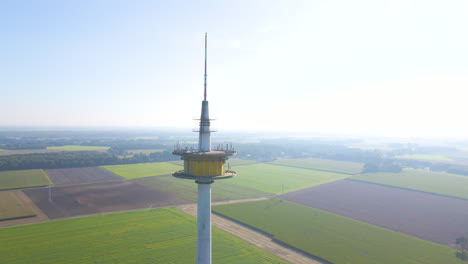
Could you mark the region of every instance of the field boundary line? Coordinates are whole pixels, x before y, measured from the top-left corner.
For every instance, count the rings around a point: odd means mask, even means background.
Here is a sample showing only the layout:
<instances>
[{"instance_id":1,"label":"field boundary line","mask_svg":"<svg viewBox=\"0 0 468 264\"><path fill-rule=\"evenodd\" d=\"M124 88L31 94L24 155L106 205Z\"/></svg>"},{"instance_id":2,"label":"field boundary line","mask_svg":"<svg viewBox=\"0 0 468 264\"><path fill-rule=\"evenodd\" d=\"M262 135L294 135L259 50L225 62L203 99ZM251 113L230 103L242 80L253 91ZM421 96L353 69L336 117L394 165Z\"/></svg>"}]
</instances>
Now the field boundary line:
<instances>
[{"instance_id":1,"label":"field boundary line","mask_svg":"<svg viewBox=\"0 0 468 264\"><path fill-rule=\"evenodd\" d=\"M28 189L32 189L43 188L49 186L50 186L50 184L48 185L41 185L37 186L23 187L17 187L5 189L0 188L0 192L3 191L19 190Z\"/></svg>"},{"instance_id":2,"label":"field boundary line","mask_svg":"<svg viewBox=\"0 0 468 264\"><path fill-rule=\"evenodd\" d=\"M309 170L313 170L317 171L328 172L342 174L348 175L352 176L360 174L360 173L353 174L342 172L328 170L318 169L307 168L298 166L288 165L279 164L271 163L264 163L267 164L279 166L288 167L304 169Z\"/></svg>"},{"instance_id":3,"label":"field boundary line","mask_svg":"<svg viewBox=\"0 0 468 264\"><path fill-rule=\"evenodd\" d=\"M380 183L376 183L362 180L347 178L346 178L342 180L348 180L358 182L366 183L386 187L404 190L417 192L427 194L433 195L460 200L468 201L468 198L464 198L455 196L446 195L437 193L414 189L403 187L391 185Z\"/></svg>"}]
</instances>

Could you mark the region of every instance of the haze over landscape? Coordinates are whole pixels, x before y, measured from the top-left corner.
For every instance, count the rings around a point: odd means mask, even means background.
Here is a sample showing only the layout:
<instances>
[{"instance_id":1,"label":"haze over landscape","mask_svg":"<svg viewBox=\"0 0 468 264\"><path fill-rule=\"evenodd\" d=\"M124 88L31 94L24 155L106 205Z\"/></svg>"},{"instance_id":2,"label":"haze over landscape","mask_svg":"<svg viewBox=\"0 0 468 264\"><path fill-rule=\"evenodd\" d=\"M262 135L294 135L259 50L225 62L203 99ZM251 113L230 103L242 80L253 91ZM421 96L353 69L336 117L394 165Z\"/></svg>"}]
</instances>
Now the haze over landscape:
<instances>
[{"instance_id":1,"label":"haze over landscape","mask_svg":"<svg viewBox=\"0 0 468 264\"><path fill-rule=\"evenodd\" d=\"M408 0L386 1L257 1L39 1L3 1L0 10L0 32L5 40L0 43L2 54L0 65L3 103L0 118L0 126L13 126L188 127L195 125L189 119L199 114L199 90L202 84L203 32L209 32L209 96L212 112L221 119L215 125L224 130L273 130L303 132L400 136L428 136L463 137L468 134L468 124L464 121L464 88L468 87L468 37L465 33L468 20L468 3L464 1L414 1Z\"/></svg>"},{"instance_id":2,"label":"haze over landscape","mask_svg":"<svg viewBox=\"0 0 468 264\"><path fill-rule=\"evenodd\" d=\"M0 83L2 98L0 124L0 262L20 264L144 263L251 264L265 263L324 264L462 264L468 262L468 124L465 119L468 81L468 1L371 1L242 0L230 1L89 1L6 1L0 2ZM204 70L208 69L208 88L204 83Z\"/></svg>"}]
</instances>

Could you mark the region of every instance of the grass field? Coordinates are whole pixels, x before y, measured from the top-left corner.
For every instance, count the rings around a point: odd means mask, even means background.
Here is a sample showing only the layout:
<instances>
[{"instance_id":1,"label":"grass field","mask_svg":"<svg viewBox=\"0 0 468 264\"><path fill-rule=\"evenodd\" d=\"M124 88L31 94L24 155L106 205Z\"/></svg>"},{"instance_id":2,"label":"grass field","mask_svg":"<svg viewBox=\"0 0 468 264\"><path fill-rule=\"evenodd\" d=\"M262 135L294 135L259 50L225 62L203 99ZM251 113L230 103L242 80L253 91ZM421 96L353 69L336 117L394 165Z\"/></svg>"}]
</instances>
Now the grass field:
<instances>
[{"instance_id":1,"label":"grass field","mask_svg":"<svg viewBox=\"0 0 468 264\"><path fill-rule=\"evenodd\" d=\"M234 168L237 166L248 165L259 163L257 161L253 160L248 160L236 158L231 158L226 161L226 167L228 163Z\"/></svg>"},{"instance_id":2,"label":"grass field","mask_svg":"<svg viewBox=\"0 0 468 264\"><path fill-rule=\"evenodd\" d=\"M214 211L230 217L273 235L276 239L331 262L335 264L354 263L364 264L368 263L393 264L437 264L464 263L454 257L455 250L450 248L384 229L316 209L289 202L276 199L269 200L214 206Z\"/></svg>"},{"instance_id":3,"label":"grass field","mask_svg":"<svg viewBox=\"0 0 468 264\"><path fill-rule=\"evenodd\" d=\"M288 192L297 190L328 182L349 177L349 175L320 171L298 168L267 164L254 164L252 165L247 165L234 168L237 173L237 176L229 180L229 183L236 184L247 187L270 193L279 194L283 193L283 187L285 192Z\"/></svg>"},{"instance_id":4,"label":"grass field","mask_svg":"<svg viewBox=\"0 0 468 264\"><path fill-rule=\"evenodd\" d=\"M35 216L36 214L29 208L23 206L12 192L0 192L0 221L3 220L15 219Z\"/></svg>"},{"instance_id":5,"label":"grass field","mask_svg":"<svg viewBox=\"0 0 468 264\"><path fill-rule=\"evenodd\" d=\"M66 146L47 147L47 149L59 150L68 151L86 151L101 150L105 150L109 149L109 147L99 146L89 146L71 145L64 145Z\"/></svg>"},{"instance_id":6,"label":"grass field","mask_svg":"<svg viewBox=\"0 0 468 264\"><path fill-rule=\"evenodd\" d=\"M361 173L363 168L363 164L354 162L332 160L313 158L289 159L284 159L280 158L271 163L279 165L298 167L310 169L329 171L341 173L352 174L356 174Z\"/></svg>"},{"instance_id":7,"label":"grass field","mask_svg":"<svg viewBox=\"0 0 468 264\"><path fill-rule=\"evenodd\" d=\"M233 170L234 168L235 170L236 166L249 165L257 163L255 160L247 160L236 158L229 158L226 162L226 169L228 162L231 166ZM170 163L176 164L182 166L183 166L183 160L178 160L176 161L170 161Z\"/></svg>"},{"instance_id":8,"label":"grass field","mask_svg":"<svg viewBox=\"0 0 468 264\"><path fill-rule=\"evenodd\" d=\"M48 177L43 170L37 169L32 170L26 170L4 171L0 171L0 190L9 189L24 188L33 187L46 186L52 184L51 180Z\"/></svg>"},{"instance_id":9,"label":"grass field","mask_svg":"<svg viewBox=\"0 0 468 264\"><path fill-rule=\"evenodd\" d=\"M136 182L145 186L158 190L170 191L177 194L178 197L190 201L197 202L197 184L192 180L179 179L171 176L164 176L162 177L158 177L137 179ZM240 199L270 196L273 194L263 192L253 189L229 183L230 179L216 181L212 186L212 201L218 201Z\"/></svg>"},{"instance_id":10,"label":"grass field","mask_svg":"<svg viewBox=\"0 0 468 264\"><path fill-rule=\"evenodd\" d=\"M423 170L409 169L405 169L400 173L371 173L354 176L349 179L399 187L421 191L466 199L468 199L468 177L454 174L432 172Z\"/></svg>"},{"instance_id":11,"label":"grass field","mask_svg":"<svg viewBox=\"0 0 468 264\"><path fill-rule=\"evenodd\" d=\"M103 168L115 174L127 179L130 179L146 177L163 175L168 174L172 174L174 171L183 169L183 167L167 162L157 162L155 163L145 163L122 165L118 165L100 166Z\"/></svg>"},{"instance_id":12,"label":"grass field","mask_svg":"<svg viewBox=\"0 0 468 264\"><path fill-rule=\"evenodd\" d=\"M194 218L173 208L162 208L164 209L147 210L85 217L0 229L0 254L2 258L2 263L48 263L52 264L95 263L124 263L128 264L163 263L185 264L195 262L196 238L196 223ZM213 263L286 263L278 258L227 233L213 227Z\"/></svg>"},{"instance_id":13,"label":"grass field","mask_svg":"<svg viewBox=\"0 0 468 264\"><path fill-rule=\"evenodd\" d=\"M395 158L406 159L420 160L435 161L444 161L449 162L453 161L453 160L445 156L441 155L422 154L421 154L415 154L411 155L406 155L398 156Z\"/></svg>"}]
</instances>

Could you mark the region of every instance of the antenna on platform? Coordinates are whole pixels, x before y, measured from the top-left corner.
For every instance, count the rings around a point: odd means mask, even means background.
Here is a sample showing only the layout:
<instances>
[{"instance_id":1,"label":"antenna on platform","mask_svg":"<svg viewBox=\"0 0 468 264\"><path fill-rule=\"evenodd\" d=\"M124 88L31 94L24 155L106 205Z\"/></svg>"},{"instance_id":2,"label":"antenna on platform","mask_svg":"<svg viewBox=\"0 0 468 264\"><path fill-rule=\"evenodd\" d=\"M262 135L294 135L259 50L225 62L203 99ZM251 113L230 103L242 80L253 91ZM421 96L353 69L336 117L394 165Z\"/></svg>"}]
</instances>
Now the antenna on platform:
<instances>
[{"instance_id":1,"label":"antenna on platform","mask_svg":"<svg viewBox=\"0 0 468 264\"><path fill-rule=\"evenodd\" d=\"M204 70L204 101L206 101L207 97L207 33L205 33L205 53Z\"/></svg>"}]
</instances>

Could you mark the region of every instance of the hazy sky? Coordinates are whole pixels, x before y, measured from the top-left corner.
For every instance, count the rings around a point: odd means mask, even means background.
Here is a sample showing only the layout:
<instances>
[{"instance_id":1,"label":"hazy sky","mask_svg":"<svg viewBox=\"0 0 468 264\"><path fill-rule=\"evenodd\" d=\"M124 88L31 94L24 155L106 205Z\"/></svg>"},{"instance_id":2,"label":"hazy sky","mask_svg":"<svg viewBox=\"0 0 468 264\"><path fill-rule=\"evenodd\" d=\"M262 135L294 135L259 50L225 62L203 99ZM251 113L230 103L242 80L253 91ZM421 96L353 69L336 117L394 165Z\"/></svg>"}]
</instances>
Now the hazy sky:
<instances>
[{"instance_id":1,"label":"hazy sky","mask_svg":"<svg viewBox=\"0 0 468 264\"><path fill-rule=\"evenodd\" d=\"M1 98L0 125L190 127L198 125L191 119L200 115L203 84L203 32L208 32L209 42L208 61L208 97L211 115L219 120L213 125L221 130L294 130L308 132L363 133L369 135L468 136L468 1L323 1L266 0L194 1L99 1L20 1L0 1L0 80Z\"/></svg>"}]
</instances>

